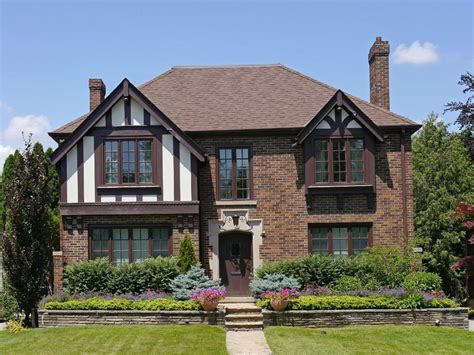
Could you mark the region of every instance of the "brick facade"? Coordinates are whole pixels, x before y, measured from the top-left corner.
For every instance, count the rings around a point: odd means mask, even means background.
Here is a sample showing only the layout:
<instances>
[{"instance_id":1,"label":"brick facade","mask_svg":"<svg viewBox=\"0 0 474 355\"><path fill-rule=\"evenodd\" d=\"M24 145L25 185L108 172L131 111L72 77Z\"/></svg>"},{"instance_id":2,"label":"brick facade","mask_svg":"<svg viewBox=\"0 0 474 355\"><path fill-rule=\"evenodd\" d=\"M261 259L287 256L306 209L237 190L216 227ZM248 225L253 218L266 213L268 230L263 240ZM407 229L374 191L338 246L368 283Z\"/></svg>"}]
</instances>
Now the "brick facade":
<instances>
[{"instance_id":1,"label":"brick facade","mask_svg":"<svg viewBox=\"0 0 474 355\"><path fill-rule=\"evenodd\" d=\"M91 226L98 226L103 225L108 226L127 227L132 226L155 225L172 226L172 234L171 238L172 244L172 255L177 255L178 253L181 241L188 232L193 242L194 249L199 261L199 223L198 216L193 216L194 229L181 228L178 224L178 216L174 215L140 215L138 216L120 215L113 216L87 216L83 217L83 223L90 227L79 230L75 228L69 231L64 228L64 223L61 224L61 251L63 252L53 256L54 268L54 288L56 292L62 288L62 278L63 266L71 264L78 261L84 261L89 259L89 230Z\"/></svg>"},{"instance_id":2,"label":"brick facade","mask_svg":"<svg viewBox=\"0 0 474 355\"><path fill-rule=\"evenodd\" d=\"M406 238L413 236L413 212L411 154L411 141L409 136L403 136L399 133L387 133L384 143L377 143L375 155L376 175L376 190L375 197L370 195L344 195L343 200L343 210L338 210L335 195L322 195L314 196L314 207L311 211L307 209L305 193L304 176L303 146L299 145L293 146L294 134L246 136L223 136L208 138L196 137L197 142L209 153L209 160L200 170L199 180L201 207L201 254L204 265L208 266L208 261L212 254L209 244L209 232L208 220L220 219L222 209L248 209L251 219L262 219L266 236L260 249L260 255L263 261L267 261L291 258L308 254L308 225L314 223L371 223L373 227L373 245L403 245ZM250 146L253 152L253 186L256 205L240 206L216 206L216 147L233 145ZM407 223L408 235L403 235L403 207L401 153L400 145L402 137L406 152ZM367 199L375 199L375 203L369 204Z\"/></svg>"}]
</instances>

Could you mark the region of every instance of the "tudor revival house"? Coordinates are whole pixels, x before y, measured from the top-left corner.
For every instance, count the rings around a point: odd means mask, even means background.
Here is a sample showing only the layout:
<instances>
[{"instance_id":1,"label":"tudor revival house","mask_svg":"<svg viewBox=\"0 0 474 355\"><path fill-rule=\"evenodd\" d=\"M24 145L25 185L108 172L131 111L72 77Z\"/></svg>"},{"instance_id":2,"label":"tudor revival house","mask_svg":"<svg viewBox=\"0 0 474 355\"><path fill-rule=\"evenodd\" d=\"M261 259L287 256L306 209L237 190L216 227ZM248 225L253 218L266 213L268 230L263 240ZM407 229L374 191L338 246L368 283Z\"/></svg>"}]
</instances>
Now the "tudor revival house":
<instances>
[{"instance_id":1,"label":"tudor revival house","mask_svg":"<svg viewBox=\"0 0 474 355\"><path fill-rule=\"evenodd\" d=\"M51 133L59 145L52 157L60 172L61 249L54 252L55 288L61 289L63 267L76 261L105 257L115 264L134 262L149 257L176 255L183 235L189 233L200 261L213 278L222 278L230 293L246 293L253 272L262 262L314 253L340 255L355 255L371 245L403 244L413 233L413 213L411 151L411 136L420 126L406 118L389 111L389 44L378 37L369 52L370 80L370 103L322 83L282 65L264 65L201 67L176 67L138 87L125 79L108 95L101 79L90 79L90 112Z\"/></svg>"}]
</instances>

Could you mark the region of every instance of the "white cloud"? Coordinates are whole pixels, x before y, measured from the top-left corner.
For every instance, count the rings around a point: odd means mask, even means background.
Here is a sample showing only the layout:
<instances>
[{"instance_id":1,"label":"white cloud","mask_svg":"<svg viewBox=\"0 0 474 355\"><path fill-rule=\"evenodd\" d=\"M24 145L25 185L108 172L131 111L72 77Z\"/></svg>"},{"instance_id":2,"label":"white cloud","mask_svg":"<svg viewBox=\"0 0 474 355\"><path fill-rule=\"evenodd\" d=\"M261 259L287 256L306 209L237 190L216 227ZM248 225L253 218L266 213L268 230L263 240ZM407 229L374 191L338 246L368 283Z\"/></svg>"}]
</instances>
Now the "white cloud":
<instances>
[{"instance_id":1,"label":"white cloud","mask_svg":"<svg viewBox=\"0 0 474 355\"><path fill-rule=\"evenodd\" d=\"M29 134L32 134L32 142L41 142L44 146L48 146L52 144L51 138L47 135L52 127L47 117L43 115L35 116L37 115L26 115L24 116L16 116L11 119L8 126L3 134L4 142L15 147L21 147L24 141L23 136L27 138Z\"/></svg>"},{"instance_id":2,"label":"white cloud","mask_svg":"<svg viewBox=\"0 0 474 355\"><path fill-rule=\"evenodd\" d=\"M420 43L417 39L408 47L404 44L399 45L396 49L394 55L394 62L398 64L410 63L413 64L425 64L434 63L438 61L439 57L436 46L430 42Z\"/></svg>"}]
</instances>

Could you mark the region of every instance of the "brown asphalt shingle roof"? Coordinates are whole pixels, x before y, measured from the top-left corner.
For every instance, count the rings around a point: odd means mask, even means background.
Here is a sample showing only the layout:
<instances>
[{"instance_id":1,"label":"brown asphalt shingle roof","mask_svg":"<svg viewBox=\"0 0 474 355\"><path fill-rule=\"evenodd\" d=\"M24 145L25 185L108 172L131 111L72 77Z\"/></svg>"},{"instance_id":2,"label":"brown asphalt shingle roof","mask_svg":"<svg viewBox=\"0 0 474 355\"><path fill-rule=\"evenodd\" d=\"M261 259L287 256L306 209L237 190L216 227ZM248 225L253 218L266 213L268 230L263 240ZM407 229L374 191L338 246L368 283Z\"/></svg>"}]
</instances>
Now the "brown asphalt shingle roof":
<instances>
[{"instance_id":1,"label":"brown asphalt shingle roof","mask_svg":"<svg viewBox=\"0 0 474 355\"><path fill-rule=\"evenodd\" d=\"M140 91L185 132L207 131L282 128L302 128L313 118L335 93L338 90L277 63L276 65L263 65L200 67L175 67L139 87ZM353 96L348 95L359 108L378 126L405 126L418 125L417 123ZM58 129L54 133L72 133L88 115L86 114Z\"/></svg>"}]
</instances>

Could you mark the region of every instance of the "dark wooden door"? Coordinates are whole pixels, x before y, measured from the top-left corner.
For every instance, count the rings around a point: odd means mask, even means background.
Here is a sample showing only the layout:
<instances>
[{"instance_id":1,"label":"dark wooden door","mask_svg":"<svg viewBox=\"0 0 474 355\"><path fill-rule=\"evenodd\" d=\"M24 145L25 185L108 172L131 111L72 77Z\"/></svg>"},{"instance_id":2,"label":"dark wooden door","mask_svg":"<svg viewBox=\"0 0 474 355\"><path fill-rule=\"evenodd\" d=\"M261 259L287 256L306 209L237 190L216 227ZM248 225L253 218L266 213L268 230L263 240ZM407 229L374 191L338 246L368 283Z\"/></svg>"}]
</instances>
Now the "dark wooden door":
<instances>
[{"instance_id":1,"label":"dark wooden door","mask_svg":"<svg viewBox=\"0 0 474 355\"><path fill-rule=\"evenodd\" d=\"M249 294L249 283L250 275L253 269L251 248L252 244L252 236L245 234L225 234L220 236L219 243L220 277L224 286L225 286L228 294L235 295L245 295Z\"/></svg>"}]
</instances>

